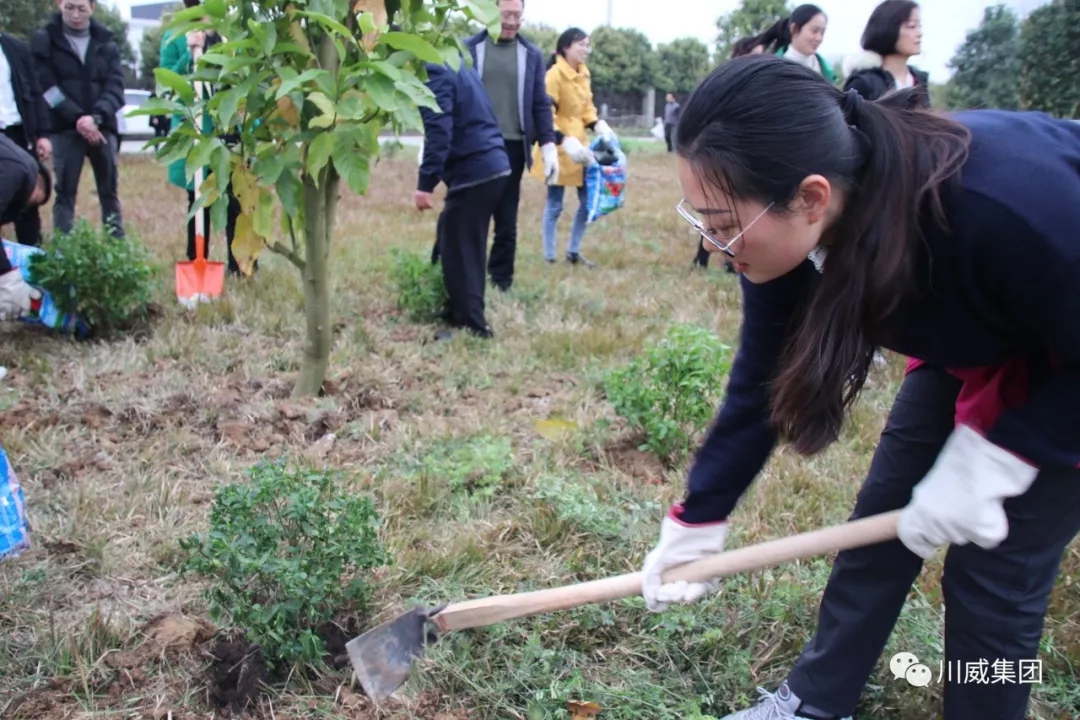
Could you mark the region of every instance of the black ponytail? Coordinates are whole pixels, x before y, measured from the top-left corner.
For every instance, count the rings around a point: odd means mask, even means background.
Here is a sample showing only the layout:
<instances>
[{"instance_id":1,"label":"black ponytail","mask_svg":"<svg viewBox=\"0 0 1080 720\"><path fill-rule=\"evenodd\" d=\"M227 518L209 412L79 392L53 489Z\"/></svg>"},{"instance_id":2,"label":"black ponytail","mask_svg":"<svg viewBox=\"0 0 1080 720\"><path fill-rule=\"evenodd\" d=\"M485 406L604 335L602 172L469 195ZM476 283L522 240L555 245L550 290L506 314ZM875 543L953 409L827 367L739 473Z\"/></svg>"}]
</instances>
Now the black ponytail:
<instances>
[{"instance_id":1,"label":"black ponytail","mask_svg":"<svg viewBox=\"0 0 1080 720\"><path fill-rule=\"evenodd\" d=\"M746 37L736 42L734 46L732 56L739 57L751 53L754 47L762 46L765 52L774 52L789 45L792 40L792 26L799 30L817 16L826 14L821 8L812 4L804 4L795 8L790 16L779 20L758 35Z\"/></svg>"},{"instance_id":2,"label":"black ponytail","mask_svg":"<svg viewBox=\"0 0 1080 720\"><path fill-rule=\"evenodd\" d=\"M774 204L771 213L788 213L805 177L819 173L846 194L843 214L821 239L827 254L820 283L799 318L771 386L772 422L799 453L810 454L821 450L838 438L846 411L852 405L867 378L875 350L887 342L900 321L901 303L915 288L916 260L921 247L920 219L927 206L943 227L945 223L940 197L942 187L955 181L966 157L970 134L961 124L922 109L915 89L899 90L874 103L836 89L814 71L772 55L742 57L723 64L699 85L682 109L676 148L698 177L734 199Z\"/></svg>"}]
</instances>

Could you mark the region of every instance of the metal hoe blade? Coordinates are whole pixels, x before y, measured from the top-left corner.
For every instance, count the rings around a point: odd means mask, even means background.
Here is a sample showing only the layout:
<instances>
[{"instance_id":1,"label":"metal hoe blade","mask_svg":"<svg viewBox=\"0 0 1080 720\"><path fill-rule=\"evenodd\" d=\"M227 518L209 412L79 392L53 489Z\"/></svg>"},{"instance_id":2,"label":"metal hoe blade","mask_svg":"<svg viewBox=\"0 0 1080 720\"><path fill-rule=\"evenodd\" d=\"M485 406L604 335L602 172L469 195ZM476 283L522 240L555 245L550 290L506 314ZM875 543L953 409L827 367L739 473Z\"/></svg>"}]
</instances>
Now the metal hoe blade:
<instances>
[{"instance_id":1,"label":"metal hoe blade","mask_svg":"<svg viewBox=\"0 0 1080 720\"><path fill-rule=\"evenodd\" d=\"M356 676L366 695L377 703L387 698L408 679L413 662L422 655L425 648L438 640L437 633L428 627L429 620L443 609L445 605L430 609L418 606L409 612L374 628L347 643L346 649Z\"/></svg>"}]
</instances>

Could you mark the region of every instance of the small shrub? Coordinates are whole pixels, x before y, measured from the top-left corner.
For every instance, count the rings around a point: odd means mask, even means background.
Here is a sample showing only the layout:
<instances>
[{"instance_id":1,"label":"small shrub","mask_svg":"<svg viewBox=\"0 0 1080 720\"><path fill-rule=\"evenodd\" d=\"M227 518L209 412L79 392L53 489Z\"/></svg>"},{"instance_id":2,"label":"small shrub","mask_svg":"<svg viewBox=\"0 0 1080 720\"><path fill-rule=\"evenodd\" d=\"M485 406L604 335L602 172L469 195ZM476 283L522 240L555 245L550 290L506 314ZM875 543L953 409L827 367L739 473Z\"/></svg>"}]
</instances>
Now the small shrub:
<instances>
[{"instance_id":1,"label":"small shrub","mask_svg":"<svg viewBox=\"0 0 1080 720\"><path fill-rule=\"evenodd\" d=\"M671 328L667 336L622 368L608 372L603 379L604 389L616 412L646 437L640 449L667 461L677 460L686 454L695 435L706 426L712 417L726 376L730 368L730 348L724 344L710 331L691 325L678 325Z\"/></svg>"},{"instance_id":2,"label":"small shrub","mask_svg":"<svg viewBox=\"0 0 1080 720\"><path fill-rule=\"evenodd\" d=\"M390 279L397 295L397 307L406 313L410 320L417 322L428 322L437 318L445 311L448 298L444 283L440 264L432 264L429 257L395 248L391 250L393 262L390 273Z\"/></svg>"},{"instance_id":3,"label":"small shrub","mask_svg":"<svg viewBox=\"0 0 1080 720\"><path fill-rule=\"evenodd\" d=\"M78 219L69 233L55 233L43 243L43 252L32 255L29 265L32 283L45 289L52 297L60 312L75 314L88 325L94 335L101 337L133 329L149 318L153 296L156 268L152 265L149 251L141 241L129 235L124 238L114 238L105 226L98 228L83 219Z\"/></svg>"},{"instance_id":4,"label":"small shrub","mask_svg":"<svg viewBox=\"0 0 1080 720\"><path fill-rule=\"evenodd\" d=\"M260 645L267 665L274 670L299 662L317 666L327 651L316 630L343 610L362 612L369 598L369 586L361 572L388 562L377 538L377 515L370 501L339 487L332 473L287 468L283 462L257 465L249 471L249 481L221 486L215 494L208 533L181 540L181 549L187 554L182 563L182 573L196 573L211 580L206 595L214 621L226 618L245 631L249 640Z\"/></svg>"}]
</instances>

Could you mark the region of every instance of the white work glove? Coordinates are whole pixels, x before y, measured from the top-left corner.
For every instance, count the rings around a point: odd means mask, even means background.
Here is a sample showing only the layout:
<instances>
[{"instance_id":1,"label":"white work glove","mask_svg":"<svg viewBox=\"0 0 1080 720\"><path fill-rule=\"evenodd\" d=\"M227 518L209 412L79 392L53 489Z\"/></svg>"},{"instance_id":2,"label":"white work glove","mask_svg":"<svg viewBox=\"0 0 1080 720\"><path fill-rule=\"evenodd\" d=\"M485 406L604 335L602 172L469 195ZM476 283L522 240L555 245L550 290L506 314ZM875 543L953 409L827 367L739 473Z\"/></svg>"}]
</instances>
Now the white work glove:
<instances>
[{"instance_id":1,"label":"white work glove","mask_svg":"<svg viewBox=\"0 0 1080 720\"><path fill-rule=\"evenodd\" d=\"M31 301L40 297L41 293L26 283L23 279L20 271L16 268L0 276L0 320L16 319L29 313L31 309Z\"/></svg>"},{"instance_id":2,"label":"white work glove","mask_svg":"<svg viewBox=\"0 0 1080 720\"><path fill-rule=\"evenodd\" d=\"M541 146L541 153L546 184L552 184L557 181L559 170L559 165L557 148L554 143L547 143Z\"/></svg>"},{"instance_id":3,"label":"white work glove","mask_svg":"<svg viewBox=\"0 0 1080 720\"><path fill-rule=\"evenodd\" d=\"M726 538L727 526L725 521L694 525L688 525L678 519L682 508L676 504L662 522L659 542L646 557L643 565L642 594L650 612L664 612L670 603L689 604L708 594L715 593L719 587L719 581L701 582L678 581L664 585L660 583L662 574L667 568L696 560L706 556L722 552Z\"/></svg>"},{"instance_id":4,"label":"white work glove","mask_svg":"<svg viewBox=\"0 0 1080 720\"><path fill-rule=\"evenodd\" d=\"M613 143L616 139L615 134L608 124L603 120L598 120L594 127L596 134L608 141Z\"/></svg>"},{"instance_id":5,"label":"white work glove","mask_svg":"<svg viewBox=\"0 0 1080 720\"><path fill-rule=\"evenodd\" d=\"M1003 505L1005 498L1023 495L1035 479L1039 470L1011 453L993 444L969 426L960 425L950 435L934 465L922 481L915 487L911 503L903 510L898 523L898 537L909 550L926 560L937 549L950 543L960 545L973 543L985 549L994 548L1008 536L1008 524Z\"/></svg>"},{"instance_id":6,"label":"white work glove","mask_svg":"<svg viewBox=\"0 0 1080 720\"><path fill-rule=\"evenodd\" d=\"M563 141L562 147L567 153L573 162L580 164L590 164L595 160L592 152L573 136L566 136Z\"/></svg>"}]
</instances>

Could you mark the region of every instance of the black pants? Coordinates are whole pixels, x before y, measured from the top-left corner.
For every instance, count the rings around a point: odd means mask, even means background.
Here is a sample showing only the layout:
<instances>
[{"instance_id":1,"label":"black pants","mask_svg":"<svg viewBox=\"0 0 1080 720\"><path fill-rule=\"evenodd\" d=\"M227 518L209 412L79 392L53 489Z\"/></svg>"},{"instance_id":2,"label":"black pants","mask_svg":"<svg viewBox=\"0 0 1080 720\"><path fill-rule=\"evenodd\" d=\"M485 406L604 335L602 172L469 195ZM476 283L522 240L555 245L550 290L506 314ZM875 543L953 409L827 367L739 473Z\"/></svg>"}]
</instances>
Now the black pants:
<instances>
[{"instance_id":1,"label":"black pants","mask_svg":"<svg viewBox=\"0 0 1080 720\"><path fill-rule=\"evenodd\" d=\"M675 124L671 123L664 124L664 134L668 152L672 152L674 148L674 136Z\"/></svg>"},{"instance_id":2,"label":"black pants","mask_svg":"<svg viewBox=\"0 0 1080 720\"><path fill-rule=\"evenodd\" d=\"M1025 495L1005 501L1010 534L999 547L986 551L973 544L948 547L942 581L945 604L945 658L918 658L933 671L932 685L944 684L944 720L1024 720L1031 684L1018 681L1019 669L1037 658L1049 597L1065 548L1080 530L1080 470L1044 469ZM907 596L922 567L922 560L896 540L838 554L820 605L818 629L789 676L789 686L805 703L840 716L852 715L865 685L884 649ZM906 376L891 412L851 518L857 518L903 508L910 500L913 488L930 469L954 425L955 403L961 382L939 368L925 366ZM995 661L1004 661L1014 674L1011 682L970 683L959 677L982 659L991 669ZM953 681L947 683L949 668L953 668Z\"/></svg>"},{"instance_id":3,"label":"black pants","mask_svg":"<svg viewBox=\"0 0 1080 720\"><path fill-rule=\"evenodd\" d=\"M75 129L53 134L51 139L53 144L55 177L55 201L53 211L53 223L56 230L65 233L70 232L73 224L78 186L85 160L89 159L93 172L100 204L103 224L109 227L115 238L124 236L121 205L118 193L118 166L119 140L115 133L102 130L106 142L95 146L86 142Z\"/></svg>"},{"instance_id":4,"label":"black pants","mask_svg":"<svg viewBox=\"0 0 1080 720\"><path fill-rule=\"evenodd\" d=\"M488 229L509 178L504 176L476 185L448 191L438 220L436 246L433 252L433 262L441 259L445 286L449 297L450 324L484 333L490 332L484 313L485 269Z\"/></svg>"},{"instance_id":5,"label":"black pants","mask_svg":"<svg viewBox=\"0 0 1080 720\"><path fill-rule=\"evenodd\" d=\"M492 283L503 290L509 289L513 281L516 250L518 218L521 183L526 161L526 153L524 143L518 140L506 143L505 147L510 161L511 173L507 180L494 214L494 237L488 262L488 271Z\"/></svg>"},{"instance_id":6,"label":"black pants","mask_svg":"<svg viewBox=\"0 0 1080 720\"><path fill-rule=\"evenodd\" d=\"M24 245L40 246L42 238L41 233L41 221L39 207L27 207L13 222L17 242ZM27 149L30 154L37 158L36 149L31 147L25 134L24 127L20 124L3 128L4 134L16 144Z\"/></svg>"},{"instance_id":7,"label":"black pants","mask_svg":"<svg viewBox=\"0 0 1080 720\"><path fill-rule=\"evenodd\" d=\"M233 195L231 183L227 190L228 204L227 208L226 237L228 249L228 271L238 275L241 271L232 251L232 246L235 234L236 222L242 211L238 199ZM203 207L203 222L205 243L204 257L209 258L210 253L211 223L211 214L210 207ZM187 222L187 256L189 260L194 260L196 256L195 239L195 218L193 217ZM188 190L188 212L195 203L194 191Z\"/></svg>"}]
</instances>

